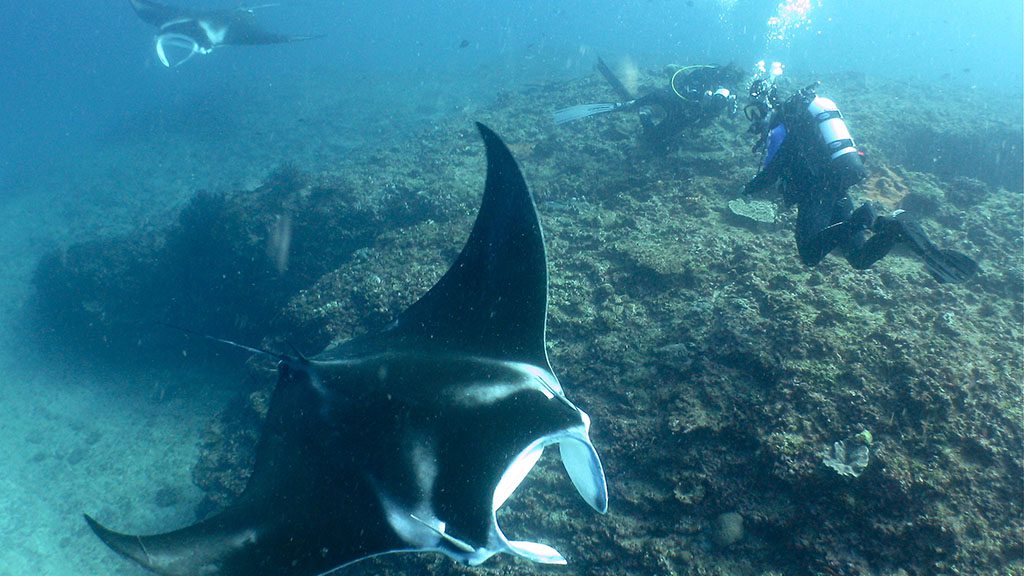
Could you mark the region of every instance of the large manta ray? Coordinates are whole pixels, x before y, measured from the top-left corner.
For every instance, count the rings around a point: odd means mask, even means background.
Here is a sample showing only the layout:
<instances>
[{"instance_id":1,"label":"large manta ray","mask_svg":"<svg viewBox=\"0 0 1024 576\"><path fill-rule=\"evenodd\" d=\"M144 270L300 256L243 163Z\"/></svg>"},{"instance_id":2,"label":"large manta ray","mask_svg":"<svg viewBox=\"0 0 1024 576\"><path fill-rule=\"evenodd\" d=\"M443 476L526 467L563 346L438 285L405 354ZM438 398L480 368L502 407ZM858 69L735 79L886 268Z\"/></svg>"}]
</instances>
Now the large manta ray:
<instances>
[{"instance_id":1,"label":"large manta ray","mask_svg":"<svg viewBox=\"0 0 1024 576\"><path fill-rule=\"evenodd\" d=\"M542 543L508 540L497 523L496 513L538 461L544 448L557 443L567 473L585 501L602 514L607 510L607 490L602 465L589 437L590 418L567 399L549 364L545 344L547 273L544 243L534 204L515 159L497 134L478 123L487 151L487 176L482 205L469 238L457 260L435 286L383 330L343 342L310 359L279 356L279 378L269 408L251 479L237 503L215 516L188 527L161 535L137 536L113 532L86 515L90 527L110 548L156 573L171 576L318 576L369 557L392 552L434 551L474 566L503 551L541 563L565 564L562 554Z\"/></svg>"},{"instance_id":2,"label":"large manta ray","mask_svg":"<svg viewBox=\"0 0 1024 576\"><path fill-rule=\"evenodd\" d=\"M150 0L129 0L138 15L145 22L158 28L155 38L155 45L158 58L165 67L178 66L197 54L209 54L215 48L226 45L260 45L286 43L310 39L318 36L287 36L266 31L255 23L254 8L240 8L228 10L190 10L169 6Z\"/></svg>"}]
</instances>

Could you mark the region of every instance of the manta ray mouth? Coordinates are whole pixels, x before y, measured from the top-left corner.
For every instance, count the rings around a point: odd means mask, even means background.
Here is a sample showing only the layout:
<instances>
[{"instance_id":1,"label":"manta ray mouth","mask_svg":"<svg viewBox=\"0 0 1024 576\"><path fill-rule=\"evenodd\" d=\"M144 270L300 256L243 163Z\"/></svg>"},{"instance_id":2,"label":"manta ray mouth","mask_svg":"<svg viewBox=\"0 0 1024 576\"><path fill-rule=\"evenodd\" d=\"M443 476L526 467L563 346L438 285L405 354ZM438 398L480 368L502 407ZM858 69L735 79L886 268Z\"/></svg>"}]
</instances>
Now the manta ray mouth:
<instances>
[{"instance_id":1,"label":"manta ray mouth","mask_svg":"<svg viewBox=\"0 0 1024 576\"><path fill-rule=\"evenodd\" d=\"M183 34L175 33L166 33L156 36L156 52L161 63L167 68L176 67L186 62L197 54L208 54L211 49L204 48L194 39Z\"/></svg>"},{"instance_id":2,"label":"manta ray mouth","mask_svg":"<svg viewBox=\"0 0 1024 576\"><path fill-rule=\"evenodd\" d=\"M507 551L535 562L549 564L567 564L566 559L554 548L541 543L522 541L511 541L507 539L497 522L497 512L513 494L539 461L545 448L554 444L558 444L563 465L582 498L593 508L601 513L607 512L607 491L606 480L600 460L589 438L589 417L580 410L583 422L580 426L540 438L532 443L516 457L500 479L494 492L492 503L495 535Z\"/></svg>"},{"instance_id":3,"label":"manta ray mouth","mask_svg":"<svg viewBox=\"0 0 1024 576\"><path fill-rule=\"evenodd\" d=\"M593 508L602 514L607 512L607 486L602 464L589 438L588 430L589 419L581 412L585 418L583 425L540 438L532 443L516 457L501 477L495 489L493 497L493 511L496 513L516 490L541 458L544 449L553 444L558 444L563 465L581 497Z\"/></svg>"}]
</instances>

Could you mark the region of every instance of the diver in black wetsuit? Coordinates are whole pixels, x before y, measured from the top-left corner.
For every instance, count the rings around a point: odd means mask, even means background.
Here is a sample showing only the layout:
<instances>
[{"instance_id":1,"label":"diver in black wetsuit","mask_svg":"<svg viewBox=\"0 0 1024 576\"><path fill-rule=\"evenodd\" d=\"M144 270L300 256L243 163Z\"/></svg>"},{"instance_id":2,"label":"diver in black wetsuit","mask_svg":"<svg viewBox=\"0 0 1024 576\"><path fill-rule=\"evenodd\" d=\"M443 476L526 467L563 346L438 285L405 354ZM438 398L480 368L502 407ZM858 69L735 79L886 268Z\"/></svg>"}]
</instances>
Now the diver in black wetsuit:
<instances>
[{"instance_id":1,"label":"diver in black wetsuit","mask_svg":"<svg viewBox=\"0 0 1024 576\"><path fill-rule=\"evenodd\" d=\"M665 149L670 147L677 136L685 130L698 130L707 126L722 113L736 111L736 99L732 89L742 81L743 73L734 66L719 66L701 65L679 68L672 76L668 87L654 90L640 97L634 97L599 57L597 67L622 101L618 103L603 103L579 105L554 112L555 123L561 124L597 114L622 110L638 110L643 130L640 139L641 145L653 149Z\"/></svg>"},{"instance_id":2,"label":"diver in black wetsuit","mask_svg":"<svg viewBox=\"0 0 1024 576\"><path fill-rule=\"evenodd\" d=\"M977 272L977 264L967 256L951 250L941 249L931 242L919 224L904 217L877 215L874 205L866 203L855 209L846 190L866 178L862 152L857 149L841 114L833 101L815 94L817 83L801 90L784 102L777 97L774 85L765 80L758 80L750 88L752 103L745 111L752 122L751 131L760 135L754 151L764 151L764 162L760 172L743 188L746 194L764 191L778 183L786 206L796 204L798 208L796 234L799 254L805 265L814 266L836 248L842 249L848 262L856 269L866 269L886 255L898 243L903 243L924 260L928 270L938 282L960 282Z\"/></svg>"},{"instance_id":3,"label":"diver in black wetsuit","mask_svg":"<svg viewBox=\"0 0 1024 576\"><path fill-rule=\"evenodd\" d=\"M742 79L742 73L733 66L696 66L680 68L673 75L668 88L655 90L635 100L633 107L639 110L642 127L641 144L650 148L668 148L677 135L688 129L698 130L707 126L722 113L736 111L736 98L729 86L736 87Z\"/></svg>"}]
</instances>

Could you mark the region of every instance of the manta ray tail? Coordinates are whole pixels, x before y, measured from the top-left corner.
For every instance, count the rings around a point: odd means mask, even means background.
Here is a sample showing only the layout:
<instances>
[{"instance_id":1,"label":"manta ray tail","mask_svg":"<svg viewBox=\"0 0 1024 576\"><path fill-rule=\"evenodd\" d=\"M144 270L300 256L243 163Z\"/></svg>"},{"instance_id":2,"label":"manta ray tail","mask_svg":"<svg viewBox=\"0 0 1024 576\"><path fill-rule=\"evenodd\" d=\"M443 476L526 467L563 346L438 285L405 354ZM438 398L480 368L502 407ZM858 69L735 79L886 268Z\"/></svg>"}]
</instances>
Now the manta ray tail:
<instances>
[{"instance_id":1,"label":"manta ray tail","mask_svg":"<svg viewBox=\"0 0 1024 576\"><path fill-rule=\"evenodd\" d=\"M245 26L243 32L234 33L230 31L223 42L226 44L243 45L263 45L284 44L317 39L325 37L325 34L299 35L287 35L274 32L270 32L254 26Z\"/></svg>"},{"instance_id":2,"label":"manta ray tail","mask_svg":"<svg viewBox=\"0 0 1024 576\"><path fill-rule=\"evenodd\" d=\"M295 35L287 37L287 42L297 42L318 39L326 37L326 34L314 34L310 35Z\"/></svg>"},{"instance_id":3,"label":"manta ray tail","mask_svg":"<svg viewBox=\"0 0 1024 576\"><path fill-rule=\"evenodd\" d=\"M205 339L249 352L253 354L283 363L290 366L308 364L309 360L306 356L293 345L288 343L297 357L294 357L260 348L254 347L202 333L183 327L168 323L162 322L157 322L155 324L176 330L188 335Z\"/></svg>"}]
</instances>

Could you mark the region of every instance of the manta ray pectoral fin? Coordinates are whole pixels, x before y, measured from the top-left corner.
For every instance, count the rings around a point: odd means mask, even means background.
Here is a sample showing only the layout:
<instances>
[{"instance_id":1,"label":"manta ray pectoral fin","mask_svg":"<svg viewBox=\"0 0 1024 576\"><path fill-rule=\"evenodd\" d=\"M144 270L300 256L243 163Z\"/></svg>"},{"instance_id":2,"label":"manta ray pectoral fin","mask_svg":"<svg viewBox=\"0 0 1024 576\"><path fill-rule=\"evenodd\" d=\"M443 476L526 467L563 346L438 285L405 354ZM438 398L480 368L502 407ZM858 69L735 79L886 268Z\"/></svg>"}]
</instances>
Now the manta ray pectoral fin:
<instances>
[{"instance_id":1,"label":"manta ray pectoral fin","mask_svg":"<svg viewBox=\"0 0 1024 576\"><path fill-rule=\"evenodd\" d=\"M256 526L258 512L248 508L233 507L207 520L178 530L162 534L143 536L120 533L107 528L88 515L83 516L94 533L115 552L162 576L187 576L206 575L233 576L250 573L244 561L245 553L258 546L259 532Z\"/></svg>"},{"instance_id":2,"label":"manta ray pectoral fin","mask_svg":"<svg viewBox=\"0 0 1024 576\"><path fill-rule=\"evenodd\" d=\"M118 554L133 560L146 567L153 567L153 561L143 542L141 537L118 533L105 527L87 514L83 514L84 518L89 526L100 539Z\"/></svg>"},{"instance_id":3,"label":"manta ray pectoral fin","mask_svg":"<svg viewBox=\"0 0 1024 576\"><path fill-rule=\"evenodd\" d=\"M177 20L187 19L188 17L184 10L159 3L152 0L130 0L131 5L140 19L149 24L158 27L162 27L165 23Z\"/></svg>"},{"instance_id":4,"label":"manta ray pectoral fin","mask_svg":"<svg viewBox=\"0 0 1024 576\"><path fill-rule=\"evenodd\" d=\"M507 541L510 551L516 555L538 563L560 565L566 565L567 561L558 551L551 547L540 543L525 541Z\"/></svg>"},{"instance_id":5,"label":"manta ray pectoral fin","mask_svg":"<svg viewBox=\"0 0 1024 576\"><path fill-rule=\"evenodd\" d=\"M600 459L587 433L585 425L584 429L576 431L559 443L560 454L564 466L574 485L581 496L591 507L602 514L607 512L608 500L606 479ZM589 424L589 417L584 421Z\"/></svg>"}]
</instances>

